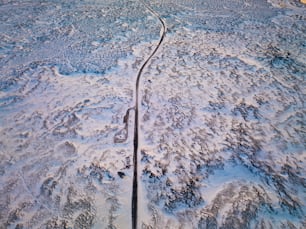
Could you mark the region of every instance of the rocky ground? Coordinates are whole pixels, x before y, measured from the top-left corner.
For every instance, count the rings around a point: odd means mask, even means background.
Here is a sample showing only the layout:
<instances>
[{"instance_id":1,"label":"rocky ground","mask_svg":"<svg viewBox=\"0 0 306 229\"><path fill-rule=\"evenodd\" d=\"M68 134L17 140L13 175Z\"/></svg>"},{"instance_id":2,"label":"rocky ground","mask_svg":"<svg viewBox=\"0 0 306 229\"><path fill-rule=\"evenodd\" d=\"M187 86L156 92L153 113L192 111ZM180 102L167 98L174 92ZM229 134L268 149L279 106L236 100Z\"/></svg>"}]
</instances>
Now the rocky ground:
<instances>
[{"instance_id":1,"label":"rocky ground","mask_svg":"<svg viewBox=\"0 0 306 229\"><path fill-rule=\"evenodd\" d=\"M280 228L301 229L306 227L305 85L306 65L306 6L297 1L277 0L231 0L227 1L179 0L127 1L123 0L45 1L8 1L0 2L0 228L131 228L131 198L133 190L133 146L135 83L138 71L158 43L161 29L160 20L146 8L151 7L166 23L167 29L165 40L149 62L140 78L139 97L138 188L138 228L242 228Z\"/></svg>"}]
</instances>

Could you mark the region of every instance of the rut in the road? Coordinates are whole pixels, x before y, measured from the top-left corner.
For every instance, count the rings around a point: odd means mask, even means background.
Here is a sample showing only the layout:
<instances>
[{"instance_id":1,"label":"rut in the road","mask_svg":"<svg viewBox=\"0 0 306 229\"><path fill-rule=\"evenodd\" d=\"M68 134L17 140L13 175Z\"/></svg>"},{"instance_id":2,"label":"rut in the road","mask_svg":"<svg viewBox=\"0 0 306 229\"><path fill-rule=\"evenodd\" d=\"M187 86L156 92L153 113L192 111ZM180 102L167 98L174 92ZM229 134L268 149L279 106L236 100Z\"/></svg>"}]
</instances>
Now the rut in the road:
<instances>
[{"instance_id":1,"label":"rut in the road","mask_svg":"<svg viewBox=\"0 0 306 229\"><path fill-rule=\"evenodd\" d=\"M137 228L137 224L138 204L138 150L139 128L139 87L140 79L144 69L152 57L155 55L157 51L160 47L165 37L166 33L166 25L163 19L151 8L143 1L141 0L139 1L156 17L157 17L160 22L162 25L161 31L161 35L158 43L154 50L151 54L146 60L141 67L137 75L136 84L135 89L136 87L135 112L134 128L134 132L133 145L134 143L133 160L134 167L133 176L133 181L132 204L132 228L135 229Z\"/></svg>"}]
</instances>

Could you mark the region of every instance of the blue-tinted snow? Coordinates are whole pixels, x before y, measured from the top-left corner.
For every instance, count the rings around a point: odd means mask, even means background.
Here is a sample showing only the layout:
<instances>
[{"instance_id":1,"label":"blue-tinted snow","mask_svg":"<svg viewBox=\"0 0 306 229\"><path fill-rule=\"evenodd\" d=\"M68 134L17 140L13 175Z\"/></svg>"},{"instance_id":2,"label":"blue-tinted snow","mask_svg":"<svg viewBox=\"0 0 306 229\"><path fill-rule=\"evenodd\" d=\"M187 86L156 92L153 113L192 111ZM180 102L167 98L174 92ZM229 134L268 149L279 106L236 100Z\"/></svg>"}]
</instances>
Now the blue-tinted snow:
<instances>
[{"instance_id":1,"label":"blue-tinted snow","mask_svg":"<svg viewBox=\"0 0 306 229\"><path fill-rule=\"evenodd\" d=\"M305 110L305 85L306 65L305 6L297 1L262 0L256 1L229 0L219 1L154 0L145 2L165 20L168 28L166 37L161 47L145 69L140 81L140 120L138 196L138 228L305 228L306 199ZM127 130L123 121L126 111L135 105L135 81L138 70L157 44L161 29L158 19L148 11L141 1L108 0L62 1L14 1L0 2L0 228L131 228L131 203L133 172L133 108L130 113Z\"/></svg>"}]
</instances>

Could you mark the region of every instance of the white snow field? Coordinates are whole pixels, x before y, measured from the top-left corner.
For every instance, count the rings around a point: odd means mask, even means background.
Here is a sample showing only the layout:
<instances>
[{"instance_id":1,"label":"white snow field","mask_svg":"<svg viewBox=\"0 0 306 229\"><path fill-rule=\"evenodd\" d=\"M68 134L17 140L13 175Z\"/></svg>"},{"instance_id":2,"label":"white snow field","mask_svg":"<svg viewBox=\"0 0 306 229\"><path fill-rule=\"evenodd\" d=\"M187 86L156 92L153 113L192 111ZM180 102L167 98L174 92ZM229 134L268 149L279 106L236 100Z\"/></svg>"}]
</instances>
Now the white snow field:
<instances>
[{"instance_id":1,"label":"white snow field","mask_svg":"<svg viewBox=\"0 0 306 229\"><path fill-rule=\"evenodd\" d=\"M306 5L296 0L48 0L1 0L0 5L0 229L57 228L74 228L209 229L306 229L306 121L305 117L306 85ZM166 28L164 38L162 21Z\"/></svg>"}]
</instances>

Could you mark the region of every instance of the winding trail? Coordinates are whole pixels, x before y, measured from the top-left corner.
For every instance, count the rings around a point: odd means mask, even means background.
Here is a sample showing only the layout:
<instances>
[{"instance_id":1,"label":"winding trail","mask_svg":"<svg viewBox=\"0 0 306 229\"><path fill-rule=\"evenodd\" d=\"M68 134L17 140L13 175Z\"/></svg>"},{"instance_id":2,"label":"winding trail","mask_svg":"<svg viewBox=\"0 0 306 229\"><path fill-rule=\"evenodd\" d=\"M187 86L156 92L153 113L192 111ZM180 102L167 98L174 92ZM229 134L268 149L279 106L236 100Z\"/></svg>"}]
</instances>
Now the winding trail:
<instances>
[{"instance_id":1,"label":"winding trail","mask_svg":"<svg viewBox=\"0 0 306 229\"><path fill-rule=\"evenodd\" d=\"M134 130L133 147L134 145L133 158L134 169L133 174L133 182L132 203L132 227L133 229L137 229L138 204L138 157L139 135L139 87L141 76L144 70L148 63L156 53L157 51L160 47L165 37L167 28L164 20L151 8L142 0L138 0L151 12L151 14L158 18L162 26L160 38L158 43L154 50L151 54L142 65L137 75L136 84L136 90L135 111Z\"/></svg>"}]
</instances>

